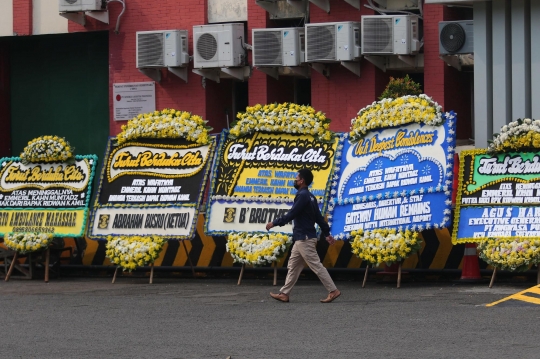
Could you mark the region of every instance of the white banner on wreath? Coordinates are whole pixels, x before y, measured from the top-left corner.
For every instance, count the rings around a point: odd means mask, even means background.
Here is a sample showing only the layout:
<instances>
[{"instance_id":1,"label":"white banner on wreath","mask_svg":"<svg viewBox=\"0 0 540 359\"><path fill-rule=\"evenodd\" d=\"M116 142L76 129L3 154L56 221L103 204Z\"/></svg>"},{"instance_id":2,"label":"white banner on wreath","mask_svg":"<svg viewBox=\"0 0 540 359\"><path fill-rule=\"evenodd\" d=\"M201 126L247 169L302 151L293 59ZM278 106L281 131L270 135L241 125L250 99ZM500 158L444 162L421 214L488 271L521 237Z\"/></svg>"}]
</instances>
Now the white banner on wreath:
<instances>
[{"instance_id":1,"label":"white banner on wreath","mask_svg":"<svg viewBox=\"0 0 540 359\"><path fill-rule=\"evenodd\" d=\"M237 231L250 232L266 231L265 227L268 222L287 213L291 207L291 203L268 203L241 201L213 201L210 206L210 211L212 214L208 222L208 231L228 231L233 232ZM287 224L281 227L276 226L270 232L292 233L292 224Z\"/></svg>"},{"instance_id":2,"label":"white banner on wreath","mask_svg":"<svg viewBox=\"0 0 540 359\"><path fill-rule=\"evenodd\" d=\"M180 208L172 207L121 208L111 207L103 207L96 210L93 223L91 236L105 236L109 235L113 236L117 235L128 236L149 236L154 235L166 237L184 237L190 235L193 218L196 214L195 207L184 207Z\"/></svg>"}]
</instances>

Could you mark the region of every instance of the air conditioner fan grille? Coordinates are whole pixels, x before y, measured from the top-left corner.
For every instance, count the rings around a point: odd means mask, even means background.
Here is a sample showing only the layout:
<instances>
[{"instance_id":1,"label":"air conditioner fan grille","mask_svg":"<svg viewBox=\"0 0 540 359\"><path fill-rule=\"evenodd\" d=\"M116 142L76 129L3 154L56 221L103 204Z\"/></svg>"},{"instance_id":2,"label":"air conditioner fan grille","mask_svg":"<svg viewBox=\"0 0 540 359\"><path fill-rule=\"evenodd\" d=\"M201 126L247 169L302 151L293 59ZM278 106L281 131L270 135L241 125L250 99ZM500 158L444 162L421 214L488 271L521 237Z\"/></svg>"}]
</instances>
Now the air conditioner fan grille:
<instances>
[{"instance_id":1,"label":"air conditioner fan grille","mask_svg":"<svg viewBox=\"0 0 540 359\"><path fill-rule=\"evenodd\" d=\"M80 1L78 0L64 0L65 2L71 5L75 4L77 1Z\"/></svg>"},{"instance_id":2,"label":"air conditioner fan grille","mask_svg":"<svg viewBox=\"0 0 540 359\"><path fill-rule=\"evenodd\" d=\"M445 50L451 53L456 52L462 48L465 43L466 37L465 31L461 25L456 23L452 23L450 24L446 24L442 29L440 35L440 42Z\"/></svg>"},{"instance_id":3,"label":"air conditioner fan grille","mask_svg":"<svg viewBox=\"0 0 540 359\"><path fill-rule=\"evenodd\" d=\"M148 34L138 34L137 40L138 46L138 62L137 66L141 68L148 67L155 67L164 66L163 51L163 34L159 33L150 33Z\"/></svg>"},{"instance_id":4,"label":"air conditioner fan grille","mask_svg":"<svg viewBox=\"0 0 540 359\"><path fill-rule=\"evenodd\" d=\"M363 52L368 53L393 53L393 18L363 18Z\"/></svg>"},{"instance_id":5,"label":"air conditioner fan grille","mask_svg":"<svg viewBox=\"0 0 540 359\"><path fill-rule=\"evenodd\" d=\"M282 54L281 31L258 31L254 33L254 42L255 54L254 65L282 65Z\"/></svg>"},{"instance_id":6,"label":"air conditioner fan grille","mask_svg":"<svg viewBox=\"0 0 540 359\"><path fill-rule=\"evenodd\" d=\"M199 36L198 40L196 45L197 51L201 58L208 61L215 57L217 52L217 41L213 34L208 33L204 33Z\"/></svg>"},{"instance_id":7,"label":"air conditioner fan grille","mask_svg":"<svg viewBox=\"0 0 540 359\"><path fill-rule=\"evenodd\" d=\"M311 26L307 27L307 61L326 60L336 60L336 48L335 50L336 33L334 25L328 25L326 26Z\"/></svg>"}]
</instances>

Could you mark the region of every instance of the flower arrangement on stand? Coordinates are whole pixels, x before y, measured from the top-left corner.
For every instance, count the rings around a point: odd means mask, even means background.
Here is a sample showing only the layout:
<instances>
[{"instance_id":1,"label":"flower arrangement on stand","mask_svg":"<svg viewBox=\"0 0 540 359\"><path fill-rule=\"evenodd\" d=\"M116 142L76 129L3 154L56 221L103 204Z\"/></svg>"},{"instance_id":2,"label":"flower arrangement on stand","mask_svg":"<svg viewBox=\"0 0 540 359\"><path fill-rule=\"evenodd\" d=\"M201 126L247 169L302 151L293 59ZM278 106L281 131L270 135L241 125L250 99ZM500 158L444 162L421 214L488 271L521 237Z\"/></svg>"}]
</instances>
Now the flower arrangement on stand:
<instances>
[{"instance_id":1,"label":"flower arrangement on stand","mask_svg":"<svg viewBox=\"0 0 540 359\"><path fill-rule=\"evenodd\" d=\"M240 286L245 265L260 266L275 263L286 254L292 242L292 237L286 234L270 232L266 233L262 232L233 232L228 235L226 249L237 263L242 263L241 271L238 282ZM276 285L277 275L277 268L275 265L274 270L274 285Z\"/></svg>"},{"instance_id":2,"label":"flower arrangement on stand","mask_svg":"<svg viewBox=\"0 0 540 359\"><path fill-rule=\"evenodd\" d=\"M271 264L279 260L285 254L292 243L292 237L285 234L271 232L267 233L234 232L228 235L226 249L231 255L235 262L245 264L256 266Z\"/></svg>"},{"instance_id":3,"label":"flower arrangement on stand","mask_svg":"<svg viewBox=\"0 0 540 359\"><path fill-rule=\"evenodd\" d=\"M513 271L525 271L529 269L532 264L538 266L538 276L537 281L540 285L540 239L517 238L511 239L490 238L478 244L477 248L479 252L479 257L494 268L489 287L490 289L493 285L496 275L498 269Z\"/></svg>"},{"instance_id":4,"label":"flower arrangement on stand","mask_svg":"<svg viewBox=\"0 0 540 359\"><path fill-rule=\"evenodd\" d=\"M53 238L53 234L42 233L7 233L4 237L4 244L10 249L22 254L30 253L42 250L47 249L51 243Z\"/></svg>"},{"instance_id":5,"label":"flower arrangement on stand","mask_svg":"<svg viewBox=\"0 0 540 359\"><path fill-rule=\"evenodd\" d=\"M117 236L109 236L106 245L106 256L110 259L112 263L122 268L123 271L128 271L130 272L138 267L152 264L158 258L166 240L157 236L142 237L136 236L131 237Z\"/></svg>"},{"instance_id":6,"label":"flower arrangement on stand","mask_svg":"<svg viewBox=\"0 0 540 359\"><path fill-rule=\"evenodd\" d=\"M282 103L278 104L257 105L246 108L245 113L238 113L236 121L232 123L229 136L233 138L239 138L255 132L282 133L312 135L322 142L331 142L334 138L334 132L329 130L330 119L326 118L325 114L319 111L316 111L313 107L291 103Z\"/></svg>"},{"instance_id":7,"label":"flower arrangement on stand","mask_svg":"<svg viewBox=\"0 0 540 359\"><path fill-rule=\"evenodd\" d=\"M119 268L130 272L138 267L149 265L151 266L150 279L150 285L153 281L153 263L158 258L160 253L163 248L165 241L162 237L154 236L143 237L139 236L133 236L129 237L123 236L107 236L106 256L111 262L117 266L114 273L112 283L115 283L117 273Z\"/></svg>"},{"instance_id":8,"label":"flower arrangement on stand","mask_svg":"<svg viewBox=\"0 0 540 359\"><path fill-rule=\"evenodd\" d=\"M403 231L399 231L395 229L373 229L375 230L357 231L351 232L351 244L353 253L361 259L366 261L372 265L379 265L384 263L389 266L402 261L412 254L418 252L421 248L422 240L418 233L409 230Z\"/></svg>"},{"instance_id":9,"label":"flower arrangement on stand","mask_svg":"<svg viewBox=\"0 0 540 359\"><path fill-rule=\"evenodd\" d=\"M507 240L496 238L490 238L478 244L479 257L491 266L504 270L517 271L527 271L531 265L538 265L540 262L540 239L517 238L512 240Z\"/></svg>"},{"instance_id":10,"label":"flower arrangement on stand","mask_svg":"<svg viewBox=\"0 0 540 359\"><path fill-rule=\"evenodd\" d=\"M127 125L122 125L122 132L116 136L117 144L133 141L140 138L158 139L163 138L182 138L204 145L209 143L209 132L213 128L206 125L207 121L203 120L201 116L195 115L185 111L180 111L173 109L164 109L161 111L155 111L151 113L141 114L128 121Z\"/></svg>"},{"instance_id":11,"label":"flower arrangement on stand","mask_svg":"<svg viewBox=\"0 0 540 359\"><path fill-rule=\"evenodd\" d=\"M376 266L385 263L388 267L395 263L399 263L398 274L398 288L400 287L401 273L401 265L403 261L412 254L419 252L421 248L422 240L418 232L409 230L385 229L381 229L352 231L350 241L353 253L361 259L369 263L366 268L362 287L365 287L369 265Z\"/></svg>"}]
</instances>

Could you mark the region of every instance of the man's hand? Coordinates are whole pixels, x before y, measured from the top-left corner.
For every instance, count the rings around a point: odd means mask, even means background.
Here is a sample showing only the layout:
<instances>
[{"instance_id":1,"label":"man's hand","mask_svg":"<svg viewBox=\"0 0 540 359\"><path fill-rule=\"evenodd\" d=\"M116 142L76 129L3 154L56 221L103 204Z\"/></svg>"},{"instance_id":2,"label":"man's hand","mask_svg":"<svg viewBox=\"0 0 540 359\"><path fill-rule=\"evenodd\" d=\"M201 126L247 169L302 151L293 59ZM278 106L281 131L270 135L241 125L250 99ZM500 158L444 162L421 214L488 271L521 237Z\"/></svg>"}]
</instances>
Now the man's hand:
<instances>
[{"instance_id":1,"label":"man's hand","mask_svg":"<svg viewBox=\"0 0 540 359\"><path fill-rule=\"evenodd\" d=\"M337 241L332 237L334 236L330 235L326 237L326 241L331 245L332 245Z\"/></svg>"},{"instance_id":2,"label":"man's hand","mask_svg":"<svg viewBox=\"0 0 540 359\"><path fill-rule=\"evenodd\" d=\"M275 226L274 225L272 222L268 222L270 223L267 223L266 227L267 231L268 231Z\"/></svg>"}]
</instances>

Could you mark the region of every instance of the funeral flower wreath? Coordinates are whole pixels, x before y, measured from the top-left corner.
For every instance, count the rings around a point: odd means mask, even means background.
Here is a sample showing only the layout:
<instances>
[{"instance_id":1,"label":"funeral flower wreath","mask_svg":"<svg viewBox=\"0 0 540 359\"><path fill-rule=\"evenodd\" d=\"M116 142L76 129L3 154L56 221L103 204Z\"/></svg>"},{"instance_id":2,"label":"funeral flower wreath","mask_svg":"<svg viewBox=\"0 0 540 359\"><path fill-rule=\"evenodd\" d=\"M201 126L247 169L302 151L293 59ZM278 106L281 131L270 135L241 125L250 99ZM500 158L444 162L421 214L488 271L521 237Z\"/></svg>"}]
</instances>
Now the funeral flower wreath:
<instances>
[{"instance_id":1,"label":"funeral flower wreath","mask_svg":"<svg viewBox=\"0 0 540 359\"><path fill-rule=\"evenodd\" d=\"M538 265L540 262L540 239L536 238L489 238L483 241L478 244L479 256L487 263L496 268L513 271L523 271L528 269L532 265ZM494 134L493 141L490 141L488 148L488 153L493 154L503 153L513 151L517 152L531 150L540 149L540 120L526 118L524 119L518 119L502 127L500 134Z\"/></svg>"},{"instance_id":2,"label":"funeral flower wreath","mask_svg":"<svg viewBox=\"0 0 540 359\"><path fill-rule=\"evenodd\" d=\"M7 233L4 237L4 243L8 248L21 253L29 253L37 251L48 248L51 243L53 238L53 234L42 233Z\"/></svg>"},{"instance_id":3,"label":"funeral flower wreath","mask_svg":"<svg viewBox=\"0 0 540 359\"><path fill-rule=\"evenodd\" d=\"M249 265L258 266L272 263L277 261L285 254L292 243L292 237L286 234L276 233L271 232L267 233L234 232L228 235L226 249L231 255L235 262Z\"/></svg>"},{"instance_id":4,"label":"funeral flower wreath","mask_svg":"<svg viewBox=\"0 0 540 359\"><path fill-rule=\"evenodd\" d=\"M479 257L491 266L505 270L516 271L524 271L529 269L530 265L538 265L540 262L540 239L516 238L512 240L493 238L488 239L479 243L478 247L479 253Z\"/></svg>"},{"instance_id":5,"label":"funeral flower wreath","mask_svg":"<svg viewBox=\"0 0 540 359\"><path fill-rule=\"evenodd\" d=\"M107 238L106 251L106 255L112 263L120 267L125 271L130 271L130 272L140 266L144 266L153 263L159 256L159 254L164 245L165 241L162 237L155 236L145 237L135 236L131 237L117 236L110 236Z\"/></svg>"},{"instance_id":6,"label":"funeral flower wreath","mask_svg":"<svg viewBox=\"0 0 540 359\"><path fill-rule=\"evenodd\" d=\"M383 263L390 265L393 263L400 262L421 249L422 240L418 233L409 230L403 231L399 231L395 229L377 229L373 230L365 230L353 231L351 234L352 236L350 241L353 253L361 259L366 261L373 265L379 265Z\"/></svg>"},{"instance_id":7,"label":"funeral flower wreath","mask_svg":"<svg viewBox=\"0 0 540 359\"><path fill-rule=\"evenodd\" d=\"M201 116L195 115L185 111L180 111L173 109L164 109L161 111L155 111L151 113L141 114L128 121L127 125L122 125L122 132L116 136L117 144L133 141L142 138L152 138L156 139L165 138L184 138L202 145L209 144L209 137L208 132L213 129L206 125L207 121L203 120Z\"/></svg>"}]
</instances>

